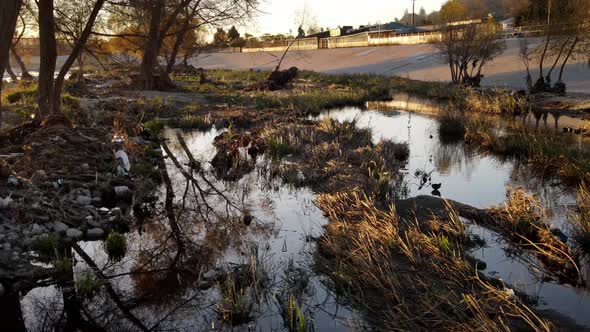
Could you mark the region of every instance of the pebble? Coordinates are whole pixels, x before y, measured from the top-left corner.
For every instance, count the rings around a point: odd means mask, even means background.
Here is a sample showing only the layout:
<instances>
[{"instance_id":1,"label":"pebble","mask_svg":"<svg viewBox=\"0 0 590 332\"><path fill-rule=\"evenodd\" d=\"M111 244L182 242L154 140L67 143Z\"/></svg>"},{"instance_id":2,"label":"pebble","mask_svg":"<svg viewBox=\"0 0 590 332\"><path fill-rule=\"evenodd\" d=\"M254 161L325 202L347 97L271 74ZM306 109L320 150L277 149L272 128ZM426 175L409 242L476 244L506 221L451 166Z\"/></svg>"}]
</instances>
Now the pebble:
<instances>
[{"instance_id":1,"label":"pebble","mask_svg":"<svg viewBox=\"0 0 590 332\"><path fill-rule=\"evenodd\" d=\"M43 233L44 233L45 229L41 226L36 223L32 226L31 230L31 234L35 235L39 235Z\"/></svg>"},{"instance_id":2,"label":"pebble","mask_svg":"<svg viewBox=\"0 0 590 332\"><path fill-rule=\"evenodd\" d=\"M206 280L212 280L217 278L219 274L217 271L213 270L212 270L203 274L202 277Z\"/></svg>"},{"instance_id":3,"label":"pebble","mask_svg":"<svg viewBox=\"0 0 590 332\"><path fill-rule=\"evenodd\" d=\"M75 202L80 205L87 206L85 205L89 205L92 203L92 199L89 197L81 195L78 195L76 198Z\"/></svg>"},{"instance_id":4,"label":"pebble","mask_svg":"<svg viewBox=\"0 0 590 332\"><path fill-rule=\"evenodd\" d=\"M98 239L103 238L105 233L103 229L99 228L92 228L87 231L87 235L89 239Z\"/></svg>"},{"instance_id":5,"label":"pebble","mask_svg":"<svg viewBox=\"0 0 590 332\"><path fill-rule=\"evenodd\" d=\"M57 221L53 223L53 230L56 232L61 233L66 232L69 228L70 227L65 224L61 222Z\"/></svg>"},{"instance_id":6,"label":"pebble","mask_svg":"<svg viewBox=\"0 0 590 332\"><path fill-rule=\"evenodd\" d=\"M74 228L71 228L66 231L66 235L68 238L77 239L82 237L83 233L83 232L79 230Z\"/></svg>"},{"instance_id":7,"label":"pebble","mask_svg":"<svg viewBox=\"0 0 590 332\"><path fill-rule=\"evenodd\" d=\"M124 199L128 199L132 197L133 193L128 186L115 186L114 189L115 193L118 198Z\"/></svg>"}]
</instances>

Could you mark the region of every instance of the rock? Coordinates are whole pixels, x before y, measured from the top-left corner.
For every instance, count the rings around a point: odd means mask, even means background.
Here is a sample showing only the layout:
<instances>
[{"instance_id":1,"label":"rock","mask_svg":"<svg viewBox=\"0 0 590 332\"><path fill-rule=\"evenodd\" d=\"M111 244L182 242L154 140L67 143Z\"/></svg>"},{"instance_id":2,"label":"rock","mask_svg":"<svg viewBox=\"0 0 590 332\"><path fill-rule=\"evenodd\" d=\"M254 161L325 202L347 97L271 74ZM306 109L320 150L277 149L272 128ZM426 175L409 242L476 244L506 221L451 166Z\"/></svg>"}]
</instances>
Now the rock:
<instances>
[{"instance_id":1,"label":"rock","mask_svg":"<svg viewBox=\"0 0 590 332\"><path fill-rule=\"evenodd\" d=\"M6 251L10 251L12 247L10 243L5 243L3 247L4 250Z\"/></svg>"},{"instance_id":2,"label":"rock","mask_svg":"<svg viewBox=\"0 0 590 332\"><path fill-rule=\"evenodd\" d=\"M43 170L38 170L35 172L35 176L40 177L38 178L45 179L47 177L47 173Z\"/></svg>"},{"instance_id":3,"label":"rock","mask_svg":"<svg viewBox=\"0 0 590 332\"><path fill-rule=\"evenodd\" d=\"M11 174L8 178L7 183L8 185L15 186L15 187L19 186L20 182L19 180L15 175Z\"/></svg>"},{"instance_id":4,"label":"rock","mask_svg":"<svg viewBox=\"0 0 590 332\"><path fill-rule=\"evenodd\" d=\"M117 207L112 209L109 214L117 221L122 219L122 212L121 208Z\"/></svg>"},{"instance_id":5,"label":"rock","mask_svg":"<svg viewBox=\"0 0 590 332\"><path fill-rule=\"evenodd\" d=\"M102 214L107 214L109 211L109 209L105 207L102 207L97 210Z\"/></svg>"},{"instance_id":6,"label":"rock","mask_svg":"<svg viewBox=\"0 0 590 332\"><path fill-rule=\"evenodd\" d=\"M90 168L89 164L87 163L85 163L81 165L81 168L84 170L89 170Z\"/></svg>"},{"instance_id":7,"label":"rock","mask_svg":"<svg viewBox=\"0 0 590 332\"><path fill-rule=\"evenodd\" d=\"M89 205L92 203L92 199L89 197L81 195L78 195L76 198L75 202L80 205L87 206L85 205Z\"/></svg>"},{"instance_id":8,"label":"rock","mask_svg":"<svg viewBox=\"0 0 590 332\"><path fill-rule=\"evenodd\" d=\"M53 229L55 232L62 233L66 232L69 228L70 227L65 224L61 222L57 221L53 223Z\"/></svg>"},{"instance_id":9,"label":"rock","mask_svg":"<svg viewBox=\"0 0 590 332\"><path fill-rule=\"evenodd\" d=\"M83 233L83 232L77 229L73 228L69 228L66 232L66 236L69 238L74 239L78 239L82 237Z\"/></svg>"},{"instance_id":10,"label":"rock","mask_svg":"<svg viewBox=\"0 0 590 332\"><path fill-rule=\"evenodd\" d=\"M41 226L36 223L32 226L31 230L31 234L35 235L39 235L45 232L45 228Z\"/></svg>"},{"instance_id":11,"label":"rock","mask_svg":"<svg viewBox=\"0 0 590 332\"><path fill-rule=\"evenodd\" d=\"M116 196L120 199L128 199L132 198L133 192L126 186L115 186L114 189Z\"/></svg>"},{"instance_id":12,"label":"rock","mask_svg":"<svg viewBox=\"0 0 590 332\"><path fill-rule=\"evenodd\" d=\"M204 280L214 280L218 278L219 277L219 273L216 271L214 269L203 274L202 276Z\"/></svg>"},{"instance_id":13,"label":"rock","mask_svg":"<svg viewBox=\"0 0 590 332\"><path fill-rule=\"evenodd\" d=\"M92 228L87 231L87 237L90 239L99 239L103 238L105 233L103 229L99 228Z\"/></svg>"},{"instance_id":14,"label":"rock","mask_svg":"<svg viewBox=\"0 0 590 332\"><path fill-rule=\"evenodd\" d=\"M4 198L0 197L0 210L4 209L8 209L12 203L13 201L11 198L10 194L8 197Z\"/></svg>"}]
</instances>

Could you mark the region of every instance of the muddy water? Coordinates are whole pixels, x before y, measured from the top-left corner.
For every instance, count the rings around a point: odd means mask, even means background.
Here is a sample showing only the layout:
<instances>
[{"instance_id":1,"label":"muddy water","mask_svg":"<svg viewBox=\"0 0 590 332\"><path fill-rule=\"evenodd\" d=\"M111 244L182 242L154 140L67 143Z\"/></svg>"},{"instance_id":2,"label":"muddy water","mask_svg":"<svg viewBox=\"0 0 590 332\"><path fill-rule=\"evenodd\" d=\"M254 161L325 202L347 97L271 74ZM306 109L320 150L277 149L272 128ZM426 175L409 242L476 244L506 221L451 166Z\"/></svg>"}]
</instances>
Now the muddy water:
<instances>
[{"instance_id":1,"label":"muddy water","mask_svg":"<svg viewBox=\"0 0 590 332\"><path fill-rule=\"evenodd\" d=\"M376 104L369 104L367 109L347 108L325 112L319 118L330 117L340 121L357 119L359 126L372 128L374 142L384 139L391 139L398 142L408 142L410 150L410 157L405 169L407 190L410 197L421 195L433 195L433 189L427 185L420 188L420 179L414 176L417 170L428 172L432 179L431 183L442 185L440 191L441 196L481 208L502 204L506 198L506 190L511 187L521 186L541 199L549 214L552 225L568 233L567 224L567 209L575 204L575 196L565 188L561 188L556 184L544 182L530 175L525 166L511 160L500 160L492 156L479 154L462 142L443 144L439 139L437 131L438 124L434 116L418 113L392 110L388 107L384 108ZM486 274L503 279L508 284L539 300L539 309L549 310L572 320L580 324L590 328L590 316L587 311L590 306L590 289L577 288L543 281L545 276L534 264L539 264L535 258L525 254L515 255L512 247L496 234L476 225L470 225L470 231L486 241L486 247L470 253L475 257L487 263ZM418 101L399 105L395 107L409 106L419 112L436 113L436 108L431 105L421 105ZM585 279L590 275L589 265L585 264L582 273ZM574 139L572 144L580 144L580 139Z\"/></svg>"}]
</instances>

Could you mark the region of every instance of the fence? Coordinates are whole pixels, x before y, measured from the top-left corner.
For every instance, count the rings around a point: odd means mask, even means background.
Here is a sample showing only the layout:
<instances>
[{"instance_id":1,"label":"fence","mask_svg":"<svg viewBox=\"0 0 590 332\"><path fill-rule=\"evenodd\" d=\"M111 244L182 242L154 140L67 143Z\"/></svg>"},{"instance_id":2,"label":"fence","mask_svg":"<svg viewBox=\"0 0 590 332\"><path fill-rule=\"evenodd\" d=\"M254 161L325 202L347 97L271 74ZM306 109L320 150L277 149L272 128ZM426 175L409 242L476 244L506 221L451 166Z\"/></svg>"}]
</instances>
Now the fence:
<instances>
[{"instance_id":1,"label":"fence","mask_svg":"<svg viewBox=\"0 0 590 332\"><path fill-rule=\"evenodd\" d=\"M365 33L360 33L351 35L335 37L331 37L327 38L328 42L326 47L330 49L337 48L360 47L369 46L369 36L368 32L363 32Z\"/></svg>"},{"instance_id":2,"label":"fence","mask_svg":"<svg viewBox=\"0 0 590 332\"><path fill-rule=\"evenodd\" d=\"M376 46L397 45L408 45L430 43L442 40L442 33L438 31L401 34L391 31L377 31L375 32L364 32L352 35L323 38L305 38L296 40L289 50L305 50L328 49L356 47ZM293 40L278 40L271 42L264 42L260 45L241 48L243 52L257 52L264 51L268 52L277 51L284 51Z\"/></svg>"},{"instance_id":3,"label":"fence","mask_svg":"<svg viewBox=\"0 0 590 332\"><path fill-rule=\"evenodd\" d=\"M285 51L291 44L290 50L313 50L318 49L318 39L314 37L315 38L303 38L294 40L290 39L279 40L270 42L263 42L262 45L256 46L246 47L242 48L242 52L256 52L265 51L269 52L276 51Z\"/></svg>"},{"instance_id":4,"label":"fence","mask_svg":"<svg viewBox=\"0 0 590 332\"><path fill-rule=\"evenodd\" d=\"M378 31L369 33L368 38L368 44L371 46L402 45L411 45L438 42L442 40L442 34L440 31L399 34L392 31Z\"/></svg>"}]
</instances>

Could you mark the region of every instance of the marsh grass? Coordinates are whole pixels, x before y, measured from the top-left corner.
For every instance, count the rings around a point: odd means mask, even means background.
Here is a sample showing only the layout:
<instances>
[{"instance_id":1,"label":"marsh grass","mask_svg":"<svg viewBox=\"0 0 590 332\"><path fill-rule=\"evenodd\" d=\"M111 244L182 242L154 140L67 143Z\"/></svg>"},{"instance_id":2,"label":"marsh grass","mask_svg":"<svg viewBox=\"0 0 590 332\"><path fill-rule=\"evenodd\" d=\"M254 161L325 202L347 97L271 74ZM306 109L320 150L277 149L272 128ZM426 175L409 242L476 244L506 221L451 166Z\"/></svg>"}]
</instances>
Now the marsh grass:
<instances>
[{"instance_id":1,"label":"marsh grass","mask_svg":"<svg viewBox=\"0 0 590 332\"><path fill-rule=\"evenodd\" d=\"M466 237L464 224L450 211L448 221L434 220L438 227L430 227L431 231L424 232L419 224L400 224L395 209L379 210L371 199L358 192L319 195L316 202L330 220L325 233L319 240L319 254L317 268L328 276L352 303L367 316L367 320L378 330L431 330L509 330L514 323L532 330L550 331L550 325L536 315L522 302L512 300L503 289L480 278L462 255L462 247Z\"/></svg>"},{"instance_id":2,"label":"marsh grass","mask_svg":"<svg viewBox=\"0 0 590 332\"><path fill-rule=\"evenodd\" d=\"M547 221L547 216L542 204L533 195L529 194L522 188L509 188L507 192L507 199L504 206L489 208L488 211L493 219L489 226L497 230L513 244L520 248L533 252L543 263L551 274L561 281L576 285L582 280L579 268L579 262L577 258L572 252L569 246L553 235Z\"/></svg>"},{"instance_id":3,"label":"marsh grass","mask_svg":"<svg viewBox=\"0 0 590 332\"><path fill-rule=\"evenodd\" d=\"M394 167L408 160L410 153L409 144L406 142L402 143L391 140L385 139L381 139L375 147L377 153L383 157L389 167Z\"/></svg>"},{"instance_id":4,"label":"marsh grass","mask_svg":"<svg viewBox=\"0 0 590 332\"><path fill-rule=\"evenodd\" d=\"M451 144L460 141L464 140L466 131L465 115L460 112L456 111L447 110L441 112L437 119L439 124L438 129L439 140L444 144Z\"/></svg>"},{"instance_id":5,"label":"marsh grass","mask_svg":"<svg viewBox=\"0 0 590 332\"><path fill-rule=\"evenodd\" d=\"M526 112L528 108L528 103L525 96L515 94L512 90L506 89L478 90L471 88L463 88L462 92L463 96L454 98L450 101L458 108L467 111L490 114L505 115L514 116Z\"/></svg>"},{"instance_id":6,"label":"marsh grass","mask_svg":"<svg viewBox=\"0 0 590 332\"><path fill-rule=\"evenodd\" d=\"M586 255L590 255L590 191L587 184L582 184L578 190L577 199L577 211L569 213L568 217L574 240L579 247Z\"/></svg>"},{"instance_id":7,"label":"marsh grass","mask_svg":"<svg viewBox=\"0 0 590 332\"><path fill-rule=\"evenodd\" d=\"M82 296L86 298L90 298L99 291L102 286L102 282L91 272L83 272L77 279L75 285L77 293Z\"/></svg>"},{"instance_id":8,"label":"marsh grass","mask_svg":"<svg viewBox=\"0 0 590 332\"><path fill-rule=\"evenodd\" d=\"M491 153L501 158L513 158L526 162L535 173L544 177L556 177L568 185L579 185L584 177L590 172L590 151L586 149L579 149L576 145L566 143L563 136L540 132L532 132L529 128L519 127L501 132L498 128L497 122L480 117L476 117L467 121L465 142L485 152Z\"/></svg>"},{"instance_id":9,"label":"marsh grass","mask_svg":"<svg viewBox=\"0 0 590 332\"><path fill-rule=\"evenodd\" d=\"M127 241L126 236L115 231L111 231L108 235L104 243L104 247L110 259L117 261L121 260L125 255L127 251Z\"/></svg>"},{"instance_id":10,"label":"marsh grass","mask_svg":"<svg viewBox=\"0 0 590 332\"><path fill-rule=\"evenodd\" d=\"M266 268L257 253L254 253L249 256L247 263L235 267L219 282L218 286L221 292L221 299L215 309L220 318L225 322L231 326L239 326L250 322L253 318L253 312L259 303L268 296L269 277Z\"/></svg>"},{"instance_id":11,"label":"marsh grass","mask_svg":"<svg viewBox=\"0 0 590 332\"><path fill-rule=\"evenodd\" d=\"M370 145L372 141L372 131L369 127L363 128L359 127L357 118L350 120L345 120L341 122L335 119L329 118L323 118L319 124L319 129L329 134L341 143L346 145L363 146Z\"/></svg>"}]
</instances>

